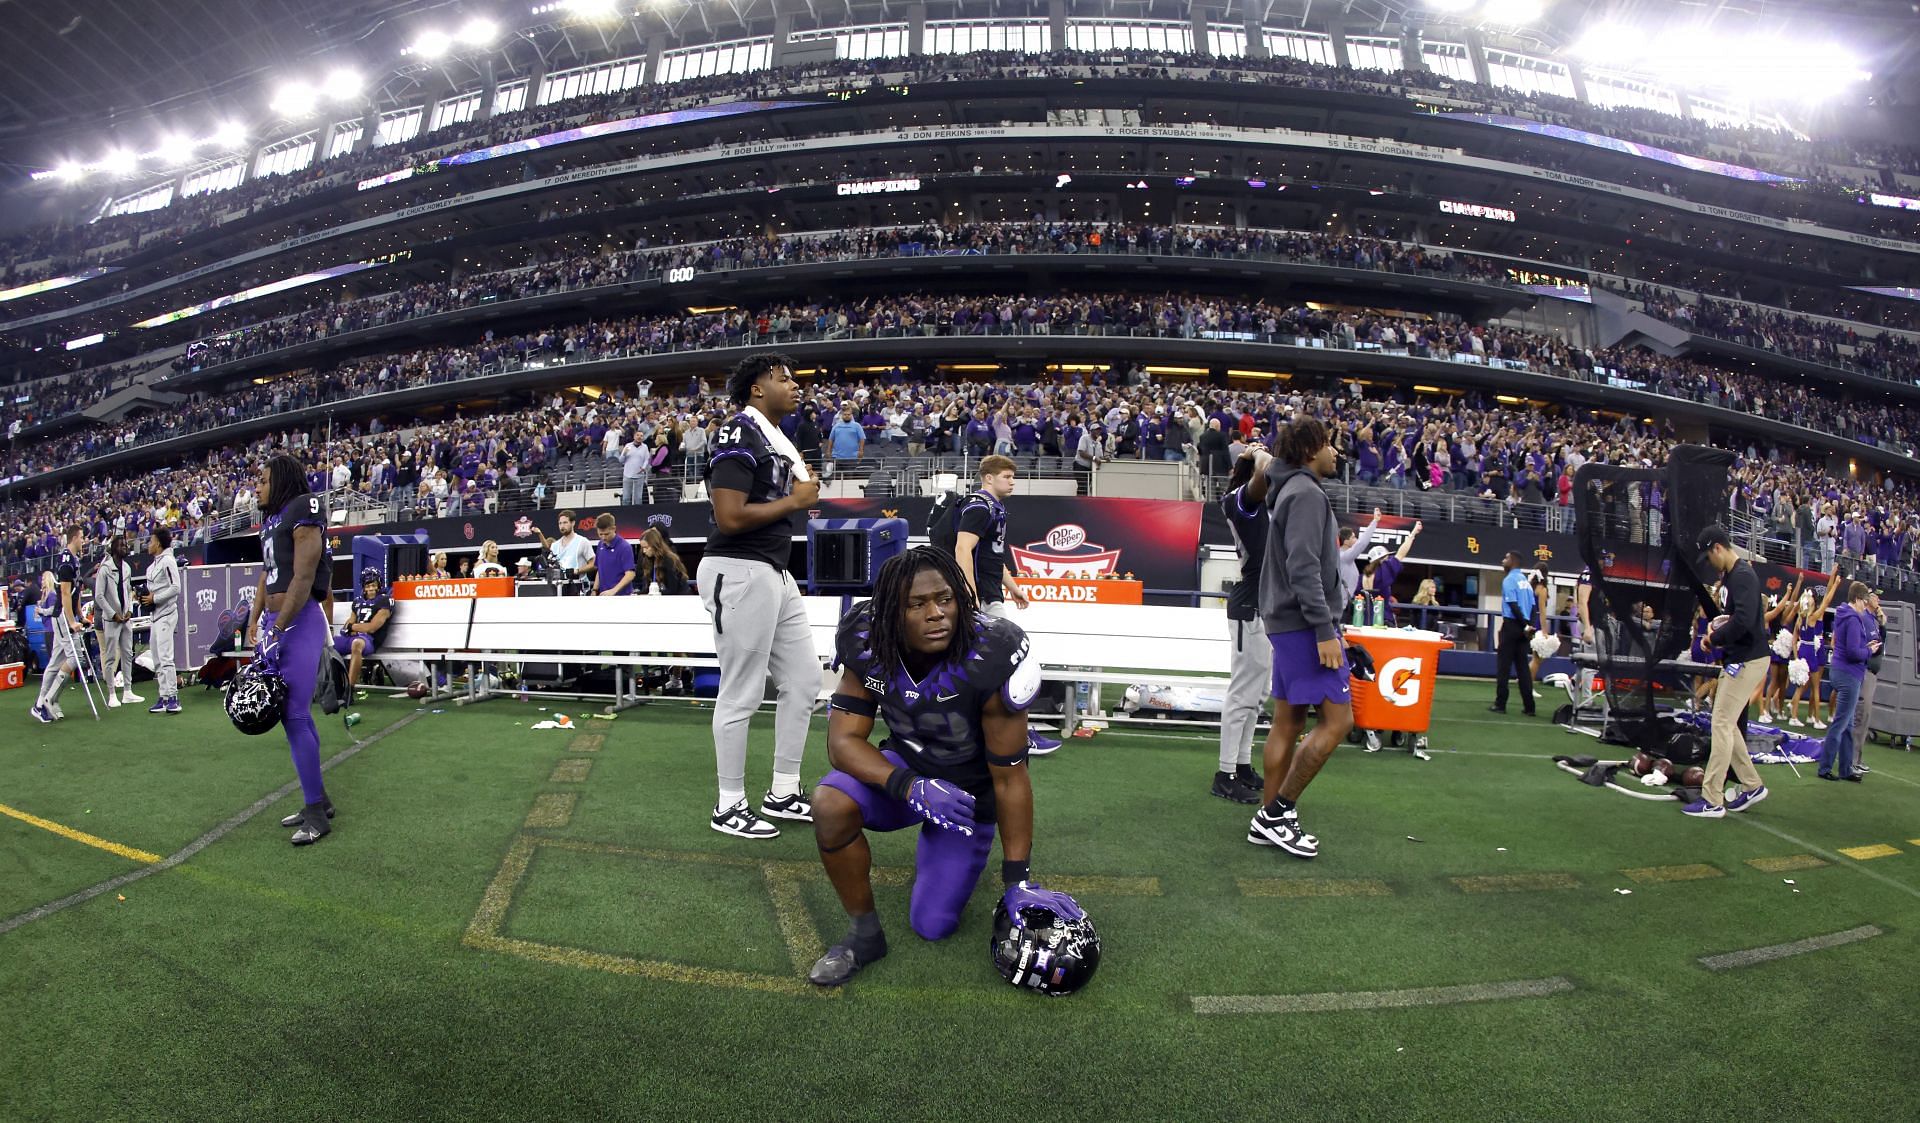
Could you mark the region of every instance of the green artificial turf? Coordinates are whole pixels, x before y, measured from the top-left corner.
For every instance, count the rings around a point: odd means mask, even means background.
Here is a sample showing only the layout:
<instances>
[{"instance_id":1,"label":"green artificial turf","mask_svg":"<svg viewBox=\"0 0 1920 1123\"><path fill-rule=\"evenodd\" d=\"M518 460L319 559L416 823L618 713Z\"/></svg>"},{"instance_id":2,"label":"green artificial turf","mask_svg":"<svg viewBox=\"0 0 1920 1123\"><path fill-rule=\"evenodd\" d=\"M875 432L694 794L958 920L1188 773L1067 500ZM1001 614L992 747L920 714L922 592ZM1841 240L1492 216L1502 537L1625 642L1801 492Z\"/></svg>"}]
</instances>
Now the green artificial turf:
<instances>
[{"instance_id":1,"label":"green artificial turf","mask_svg":"<svg viewBox=\"0 0 1920 1123\"><path fill-rule=\"evenodd\" d=\"M909 832L873 842L891 954L838 995L811 993L799 980L807 959L845 925L803 825L756 844L707 830L714 772L706 708L665 701L601 722L569 702L578 731L534 731L541 703L505 701L441 712L399 699L363 703L363 737L412 717L327 774L341 817L320 846L294 851L276 821L299 804L292 794L179 865L0 935L0 1119L901 1119L1041 1115L1070 1119L1593 1119L1910 1116L1920 1097L1915 933L1920 925L1920 757L1872 747L1868 784L1827 784L1764 766L1774 796L1749 815L1709 823L1575 782L1545 758L1597 748L1539 721L1486 715L1483 683L1442 682L1432 761L1340 750L1301 804L1324 855L1310 864L1243 842L1249 809L1208 797L1214 738L1178 728L1114 730L1034 762L1037 877L1080 878L1106 954L1094 984L1070 1000L1041 1000L1004 985L987 962L992 873L951 939L928 945L906 926ZM136 849L169 855L292 778L282 738L235 735L208 694L171 719L132 709L40 727L22 690L0 697L0 804ZM1193 996L1369 991L1552 978L1571 980L1569 993L1464 1005L1301 1014L1196 1015ZM141 865L0 816L0 920ZM1721 974L1698 958L1873 924L1883 936ZM1700 881L1634 880L1623 869L1706 866ZM756 721L749 786L766 782L771 731ZM1827 853L1821 867L1764 873L1749 860ZM1540 887L1473 893L1454 880L1519 876ZM804 769L810 781L827 767L819 721ZM1899 853L1861 863L1835 852L1877 843ZM1297 895L1308 878L1323 890L1358 882L1368 895ZM321 721L325 755L350 744L337 721ZM543 796L564 826L524 827Z\"/></svg>"}]
</instances>

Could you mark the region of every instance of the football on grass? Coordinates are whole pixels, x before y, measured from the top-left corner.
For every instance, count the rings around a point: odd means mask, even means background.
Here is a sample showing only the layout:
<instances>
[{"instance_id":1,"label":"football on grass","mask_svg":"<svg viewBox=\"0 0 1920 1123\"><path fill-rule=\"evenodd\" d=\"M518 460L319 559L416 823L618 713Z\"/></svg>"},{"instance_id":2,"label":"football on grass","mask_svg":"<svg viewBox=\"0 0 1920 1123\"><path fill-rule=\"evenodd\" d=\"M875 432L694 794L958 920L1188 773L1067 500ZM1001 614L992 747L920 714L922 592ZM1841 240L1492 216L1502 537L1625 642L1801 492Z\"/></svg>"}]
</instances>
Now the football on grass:
<instances>
[{"instance_id":1,"label":"football on grass","mask_svg":"<svg viewBox=\"0 0 1920 1123\"><path fill-rule=\"evenodd\" d=\"M1652 771L1653 759L1650 755L1644 752L1636 752L1630 760L1630 769L1635 776L1642 776L1647 775Z\"/></svg>"},{"instance_id":2,"label":"football on grass","mask_svg":"<svg viewBox=\"0 0 1920 1123\"><path fill-rule=\"evenodd\" d=\"M428 685L423 681L416 681L407 686L407 693L409 697L417 699L424 698L428 695L429 691Z\"/></svg>"},{"instance_id":3,"label":"football on grass","mask_svg":"<svg viewBox=\"0 0 1920 1123\"><path fill-rule=\"evenodd\" d=\"M1680 784L1684 787L1699 787L1704 784L1705 770L1699 766L1691 766L1684 770L1680 778Z\"/></svg>"}]
</instances>

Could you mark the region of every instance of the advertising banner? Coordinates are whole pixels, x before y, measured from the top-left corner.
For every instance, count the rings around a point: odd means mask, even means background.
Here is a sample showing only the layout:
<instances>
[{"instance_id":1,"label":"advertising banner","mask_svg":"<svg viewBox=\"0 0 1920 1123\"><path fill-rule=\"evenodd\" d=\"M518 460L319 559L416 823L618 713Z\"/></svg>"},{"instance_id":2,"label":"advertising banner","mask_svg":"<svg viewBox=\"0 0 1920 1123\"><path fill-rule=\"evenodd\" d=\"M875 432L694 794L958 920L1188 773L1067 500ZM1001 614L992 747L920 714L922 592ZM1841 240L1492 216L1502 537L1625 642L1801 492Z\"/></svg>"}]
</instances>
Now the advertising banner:
<instances>
[{"instance_id":1,"label":"advertising banner","mask_svg":"<svg viewBox=\"0 0 1920 1123\"><path fill-rule=\"evenodd\" d=\"M485 577L477 578L434 580L403 580L394 582L391 592L391 600L433 600L514 597L514 579L510 577Z\"/></svg>"}]
</instances>

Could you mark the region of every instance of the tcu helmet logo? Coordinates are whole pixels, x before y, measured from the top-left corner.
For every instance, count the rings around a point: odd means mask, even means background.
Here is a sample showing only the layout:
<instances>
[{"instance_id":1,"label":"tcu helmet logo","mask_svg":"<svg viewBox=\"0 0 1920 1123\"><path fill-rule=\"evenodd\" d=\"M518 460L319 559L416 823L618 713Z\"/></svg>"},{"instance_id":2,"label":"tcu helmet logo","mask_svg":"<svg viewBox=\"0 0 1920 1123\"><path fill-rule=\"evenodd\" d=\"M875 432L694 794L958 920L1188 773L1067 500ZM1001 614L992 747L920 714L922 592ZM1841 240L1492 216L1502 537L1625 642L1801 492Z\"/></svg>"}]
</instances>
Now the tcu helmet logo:
<instances>
[{"instance_id":1,"label":"tcu helmet logo","mask_svg":"<svg viewBox=\"0 0 1920 1123\"><path fill-rule=\"evenodd\" d=\"M1420 698L1422 661L1415 657L1401 656L1386 661L1377 669L1376 684L1383 698L1395 707L1410 707L1416 705Z\"/></svg>"},{"instance_id":2,"label":"tcu helmet logo","mask_svg":"<svg viewBox=\"0 0 1920 1123\"><path fill-rule=\"evenodd\" d=\"M1118 570L1119 549L1110 550L1088 541L1085 529L1076 524L1062 524L1050 530L1043 541L1029 543L1025 548L1016 546L1011 548L1017 572L1047 578L1099 578L1111 576Z\"/></svg>"},{"instance_id":3,"label":"tcu helmet logo","mask_svg":"<svg viewBox=\"0 0 1920 1123\"><path fill-rule=\"evenodd\" d=\"M216 590L208 588L197 590L195 596L197 608L202 611L210 611L214 609L219 598Z\"/></svg>"}]
</instances>

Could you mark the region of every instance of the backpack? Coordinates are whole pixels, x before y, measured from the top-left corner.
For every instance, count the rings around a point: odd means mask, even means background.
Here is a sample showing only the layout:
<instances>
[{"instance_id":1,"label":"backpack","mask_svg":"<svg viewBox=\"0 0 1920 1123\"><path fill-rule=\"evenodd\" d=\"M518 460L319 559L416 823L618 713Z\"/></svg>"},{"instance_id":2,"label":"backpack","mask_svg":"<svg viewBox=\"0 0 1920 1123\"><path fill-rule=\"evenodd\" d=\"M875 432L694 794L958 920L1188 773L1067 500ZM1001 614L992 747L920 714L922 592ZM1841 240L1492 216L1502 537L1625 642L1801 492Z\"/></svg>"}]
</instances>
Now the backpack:
<instances>
[{"instance_id":1,"label":"backpack","mask_svg":"<svg viewBox=\"0 0 1920 1123\"><path fill-rule=\"evenodd\" d=\"M331 715L336 713L348 702L348 685L347 680L348 660L329 644L323 650L322 660L314 697L315 703L319 705L323 714Z\"/></svg>"},{"instance_id":2,"label":"backpack","mask_svg":"<svg viewBox=\"0 0 1920 1123\"><path fill-rule=\"evenodd\" d=\"M927 532L931 546L951 556L955 553L958 529L958 511L966 496L956 490L946 490L936 498L929 514Z\"/></svg>"}]
</instances>

